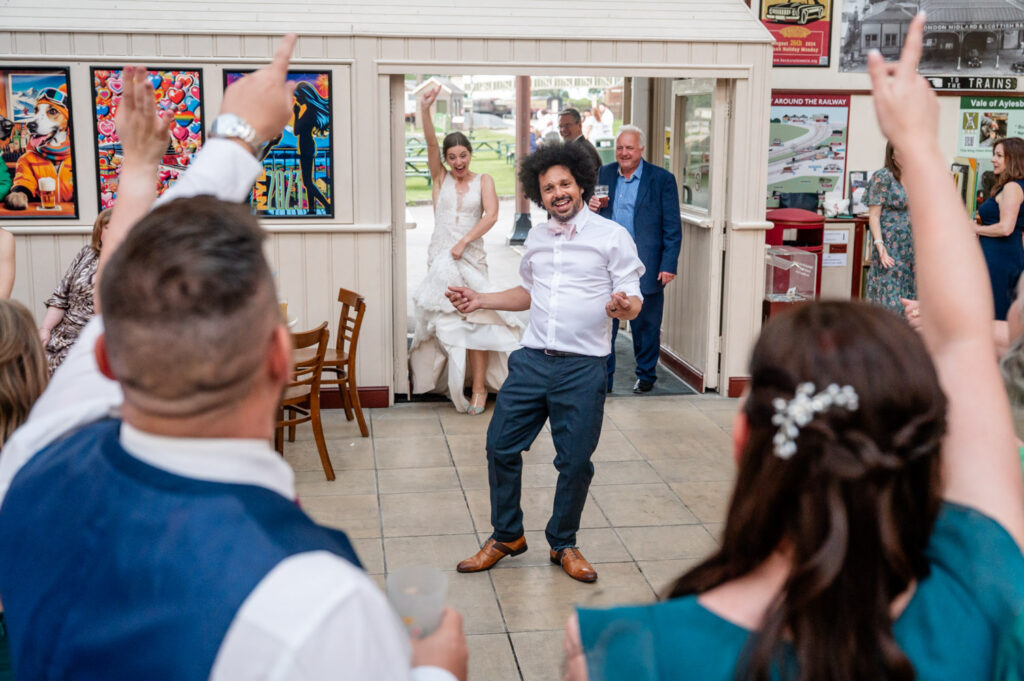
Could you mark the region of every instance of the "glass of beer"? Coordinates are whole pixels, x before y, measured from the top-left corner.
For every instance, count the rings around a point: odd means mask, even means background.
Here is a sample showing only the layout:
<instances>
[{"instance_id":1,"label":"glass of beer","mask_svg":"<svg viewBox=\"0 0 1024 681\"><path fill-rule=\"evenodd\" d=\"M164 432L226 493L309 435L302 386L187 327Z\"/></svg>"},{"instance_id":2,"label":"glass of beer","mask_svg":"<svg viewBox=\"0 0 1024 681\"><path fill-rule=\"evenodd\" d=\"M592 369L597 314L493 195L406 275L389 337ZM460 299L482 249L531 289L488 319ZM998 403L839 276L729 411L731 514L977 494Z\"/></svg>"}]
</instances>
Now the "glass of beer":
<instances>
[{"instance_id":1,"label":"glass of beer","mask_svg":"<svg viewBox=\"0 0 1024 681\"><path fill-rule=\"evenodd\" d=\"M38 191L42 210L52 210L56 209L56 178L44 177L38 180Z\"/></svg>"},{"instance_id":2,"label":"glass of beer","mask_svg":"<svg viewBox=\"0 0 1024 681\"><path fill-rule=\"evenodd\" d=\"M598 198L600 207L603 208L607 207L609 200L609 185L595 185L594 196Z\"/></svg>"}]
</instances>

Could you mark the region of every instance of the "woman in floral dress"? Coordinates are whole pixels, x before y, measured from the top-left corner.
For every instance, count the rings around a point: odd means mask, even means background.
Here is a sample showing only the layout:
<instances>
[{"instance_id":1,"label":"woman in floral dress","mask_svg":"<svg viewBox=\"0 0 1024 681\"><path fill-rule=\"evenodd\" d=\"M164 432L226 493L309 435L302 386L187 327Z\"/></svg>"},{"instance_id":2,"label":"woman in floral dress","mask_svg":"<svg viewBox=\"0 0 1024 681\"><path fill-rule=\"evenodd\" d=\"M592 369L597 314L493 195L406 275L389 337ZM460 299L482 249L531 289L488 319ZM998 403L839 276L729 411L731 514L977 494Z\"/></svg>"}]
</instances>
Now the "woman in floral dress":
<instances>
[{"instance_id":1,"label":"woman in floral dress","mask_svg":"<svg viewBox=\"0 0 1024 681\"><path fill-rule=\"evenodd\" d=\"M47 311L40 328L40 338L45 347L50 376L62 362L84 326L94 316L93 297L93 282L102 245L102 235L109 221L111 210L100 212L94 223L91 241L76 256L51 297L46 301Z\"/></svg>"},{"instance_id":2,"label":"woman in floral dress","mask_svg":"<svg viewBox=\"0 0 1024 681\"><path fill-rule=\"evenodd\" d=\"M905 192L900 180L901 176L898 156L891 144L887 142L884 167L873 174L868 184L866 203L869 207L869 225L874 245L866 283L866 299L903 316L903 308L900 298L916 299L913 245Z\"/></svg>"}]
</instances>

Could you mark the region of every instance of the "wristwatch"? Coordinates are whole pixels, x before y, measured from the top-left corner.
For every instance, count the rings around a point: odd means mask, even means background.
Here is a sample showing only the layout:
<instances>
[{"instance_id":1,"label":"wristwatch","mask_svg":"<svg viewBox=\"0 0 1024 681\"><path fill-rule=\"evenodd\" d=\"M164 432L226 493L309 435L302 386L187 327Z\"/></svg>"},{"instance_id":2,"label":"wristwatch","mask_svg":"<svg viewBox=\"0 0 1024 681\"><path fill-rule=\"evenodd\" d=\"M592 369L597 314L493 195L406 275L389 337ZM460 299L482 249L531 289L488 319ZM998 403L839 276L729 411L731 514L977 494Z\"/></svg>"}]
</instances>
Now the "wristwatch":
<instances>
[{"instance_id":1,"label":"wristwatch","mask_svg":"<svg viewBox=\"0 0 1024 681\"><path fill-rule=\"evenodd\" d=\"M244 142L258 159L268 143L258 139L254 128L243 119L233 113L225 113L220 115L214 120L210 130L210 138L238 139Z\"/></svg>"}]
</instances>

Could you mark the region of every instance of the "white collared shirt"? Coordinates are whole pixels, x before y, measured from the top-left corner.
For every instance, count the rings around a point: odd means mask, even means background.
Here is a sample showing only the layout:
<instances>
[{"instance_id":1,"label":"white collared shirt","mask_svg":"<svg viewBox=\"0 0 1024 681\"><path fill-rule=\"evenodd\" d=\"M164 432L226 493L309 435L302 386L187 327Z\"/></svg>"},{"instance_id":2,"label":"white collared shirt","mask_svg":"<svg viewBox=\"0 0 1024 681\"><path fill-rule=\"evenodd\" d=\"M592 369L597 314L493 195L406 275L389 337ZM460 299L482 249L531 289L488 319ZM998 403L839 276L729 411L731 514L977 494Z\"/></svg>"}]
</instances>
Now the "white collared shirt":
<instances>
[{"instance_id":1,"label":"white collared shirt","mask_svg":"<svg viewBox=\"0 0 1024 681\"><path fill-rule=\"evenodd\" d=\"M644 269L633 240L622 226L584 208L569 222L576 225L576 233L572 239L550 233L548 224L557 224L554 218L531 229L527 237L520 269L523 286L531 293L530 320L522 341L524 347L554 350L592 356L605 356L611 352L611 320L604 309L613 291L642 299L639 282Z\"/></svg>"},{"instance_id":2,"label":"white collared shirt","mask_svg":"<svg viewBox=\"0 0 1024 681\"><path fill-rule=\"evenodd\" d=\"M407 633L381 591L364 572L331 552L315 551L291 556L269 572L243 602L221 643L210 677L212 681L343 679L393 681L455 681L448 671L434 667L411 668L411 647ZM92 351L103 328L99 315L88 323L21 428L7 441L0 456L0 505L18 470L42 449L73 430L116 414L123 399L119 385L101 375ZM129 454L152 466L176 475L209 481L258 485L295 500L293 471L264 440L170 438L149 434L123 423L119 441ZM260 170L260 164L240 146L228 140L208 140L185 176L161 198L160 203L205 192L227 201L243 201Z\"/></svg>"}]
</instances>

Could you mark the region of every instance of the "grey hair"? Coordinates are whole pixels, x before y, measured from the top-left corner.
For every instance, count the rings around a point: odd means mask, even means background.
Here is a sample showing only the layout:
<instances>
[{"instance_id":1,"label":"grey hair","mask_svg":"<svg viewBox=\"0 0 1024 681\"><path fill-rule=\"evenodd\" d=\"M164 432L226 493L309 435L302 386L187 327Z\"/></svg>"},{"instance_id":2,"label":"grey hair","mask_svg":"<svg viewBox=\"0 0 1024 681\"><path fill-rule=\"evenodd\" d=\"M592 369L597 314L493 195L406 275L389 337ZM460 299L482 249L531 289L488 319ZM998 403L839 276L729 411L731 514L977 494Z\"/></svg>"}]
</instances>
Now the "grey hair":
<instances>
[{"instance_id":1,"label":"grey hair","mask_svg":"<svg viewBox=\"0 0 1024 681\"><path fill-rule=\"evenodd\" d=\"M641 147L646 147L646 136L643 130L636 126L627 124L620 127L618 134L616 137L616 143L619 137L624 133L631 132L635 134L639 137Z\"/></svg>"}]
</instances>

